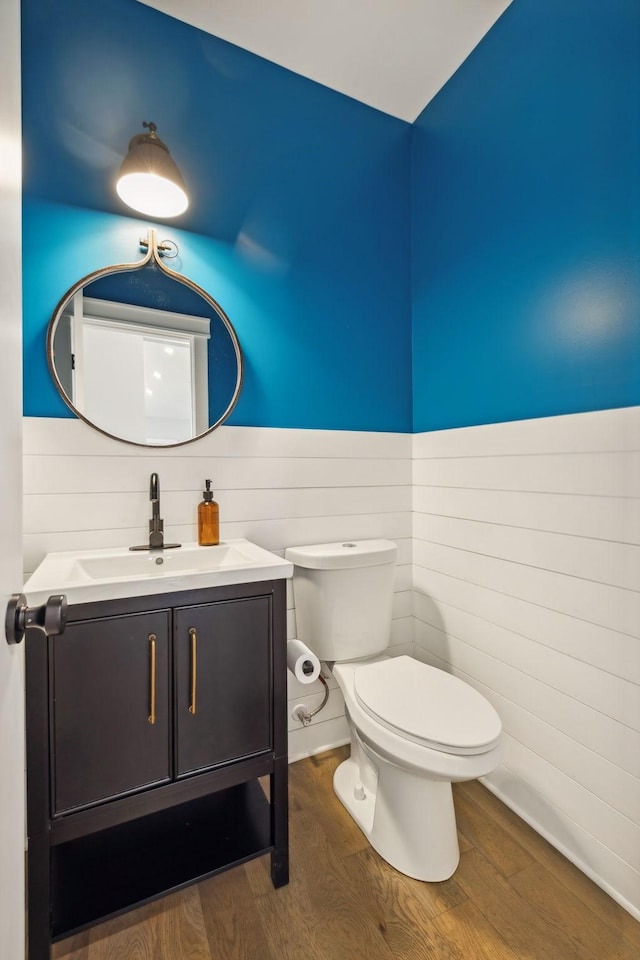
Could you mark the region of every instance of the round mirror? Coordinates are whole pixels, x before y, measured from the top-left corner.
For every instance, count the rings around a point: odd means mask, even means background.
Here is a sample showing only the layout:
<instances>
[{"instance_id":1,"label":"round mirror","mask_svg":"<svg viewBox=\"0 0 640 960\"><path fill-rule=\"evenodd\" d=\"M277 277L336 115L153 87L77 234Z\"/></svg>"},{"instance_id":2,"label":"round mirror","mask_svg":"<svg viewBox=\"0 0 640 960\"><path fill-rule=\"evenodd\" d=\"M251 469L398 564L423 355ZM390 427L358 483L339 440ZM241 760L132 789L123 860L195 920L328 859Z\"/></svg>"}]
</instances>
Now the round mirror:
<instances>
[{"instance_id":1,"label":"round mirror","mask_svg":"<svg viewBox=\"0 0 640 960\"><path fill-rule=\"evenodd\" d=\"M162 249L156 243L154 231L149 231L148 252L140 262L103 268L80 280L65 294L55 310L48 329L47 352L50 370L61 396L74 413L89 424L108 436L133 444L158 447L177 446L199 438L221 424L229 416L238 399L242 381L242 358L238 339L228 318L218 303L198 285L169 268L162 260Z\"/></svg>"}]
</instances>

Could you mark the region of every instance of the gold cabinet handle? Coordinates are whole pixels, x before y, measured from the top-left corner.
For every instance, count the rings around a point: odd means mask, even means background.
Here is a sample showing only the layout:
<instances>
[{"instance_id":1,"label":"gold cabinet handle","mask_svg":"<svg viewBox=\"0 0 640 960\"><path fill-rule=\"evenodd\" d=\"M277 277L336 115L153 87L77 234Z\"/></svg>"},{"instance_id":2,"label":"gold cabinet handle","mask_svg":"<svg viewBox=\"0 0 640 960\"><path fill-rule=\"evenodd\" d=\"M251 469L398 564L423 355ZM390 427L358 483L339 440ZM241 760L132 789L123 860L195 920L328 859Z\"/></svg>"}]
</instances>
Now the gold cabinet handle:
<instances>
[{"instance_id":1,"label":"gold cabinet handle","mask_svg":"<svg viewBox=\"0 0 640 960\"><path fill-rule=\"evenodd\" d=\"M197 637L196 628L189 628L189 635L191 639L191 701L189 707L189 711L192 715L196 715L196 695L197 673Z\"/></svg>"},{"instance_id":2,"label":"gold cabinet handle","mask_svg":"<svg viewBox=\"0 0 640 960\"><path fill-rule=\"evenodd\" d=\"M148 638L150 646L150 713L148 717L148 722L153 725L156 721L156 634L150 634Z\"/></svg>"}]
</instances>

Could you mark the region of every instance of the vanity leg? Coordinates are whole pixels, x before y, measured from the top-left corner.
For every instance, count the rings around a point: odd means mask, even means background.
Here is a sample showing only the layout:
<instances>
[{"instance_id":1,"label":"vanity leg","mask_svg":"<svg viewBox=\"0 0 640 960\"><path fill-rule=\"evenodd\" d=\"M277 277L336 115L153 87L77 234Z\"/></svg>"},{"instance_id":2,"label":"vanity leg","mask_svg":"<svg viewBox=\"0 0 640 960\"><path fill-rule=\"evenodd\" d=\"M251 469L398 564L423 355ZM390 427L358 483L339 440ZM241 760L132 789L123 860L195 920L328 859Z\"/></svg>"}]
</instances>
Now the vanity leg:
<instances>
[{"instance_id":1,"label":"vanity leg","mask_svg":"<svg viewBox=\"0 0 640 960\"><path fill-rule=\"evenodd\" d=\"M28 841L27 860L27 928L29 960L49 960L51 925L50 902L50 874L49 813L50 809L48 703L49 696L48 659L48 639L42 631L35 628L26 630L25 647L26 700L27 828Z\"/></svg>"},{"instance_id":2,"label":"vanity leg","mask_svg":"<svg viewBox=\"0 0 640 960\"><path fill-rule=\"evenodd\" d=\"M277 888L287 884L289 879L288 822L288 758L284 756L276 759L274 763L274 771L270 778L271 786L271 827L273 843L273 851L271 855L271 874L273 886Z\"/></svg>"},{"instance_id":3,"label":"vanity leg","mask_svg":"<svg viewBox=\"0 0 640 960\"><path fill-rule=\"evenodd\" d=\"M27 858L28 891L27 902L27 920L28 960L49 960L51 943L50 934L50 856L48 835L29 837L29 844Z\"/></svg>"}]
</instances>

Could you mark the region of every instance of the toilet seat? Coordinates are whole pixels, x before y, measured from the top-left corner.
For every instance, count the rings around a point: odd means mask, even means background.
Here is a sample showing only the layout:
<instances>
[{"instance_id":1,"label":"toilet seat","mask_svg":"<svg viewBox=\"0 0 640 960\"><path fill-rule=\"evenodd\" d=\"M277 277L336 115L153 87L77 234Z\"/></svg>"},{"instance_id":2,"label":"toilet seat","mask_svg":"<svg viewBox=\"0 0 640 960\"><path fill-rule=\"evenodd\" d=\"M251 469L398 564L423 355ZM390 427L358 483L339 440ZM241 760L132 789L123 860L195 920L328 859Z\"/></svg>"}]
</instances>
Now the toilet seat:
<instances>
[{"instance_id":1,"label":"toilet seat","mask_svg":"<svg viewBox=\"0 0 640 960\"><path fill-rule=\"evenodd\" d=\"M420 745L448 754L463 755L483 754L495 747L500 739L501 723L496 712L486 699L472 687L450 674L407 656L400 656L360 665L353 673L353 684L356 700L366 714L395 734Z\"/></svg>"}]
</instances>

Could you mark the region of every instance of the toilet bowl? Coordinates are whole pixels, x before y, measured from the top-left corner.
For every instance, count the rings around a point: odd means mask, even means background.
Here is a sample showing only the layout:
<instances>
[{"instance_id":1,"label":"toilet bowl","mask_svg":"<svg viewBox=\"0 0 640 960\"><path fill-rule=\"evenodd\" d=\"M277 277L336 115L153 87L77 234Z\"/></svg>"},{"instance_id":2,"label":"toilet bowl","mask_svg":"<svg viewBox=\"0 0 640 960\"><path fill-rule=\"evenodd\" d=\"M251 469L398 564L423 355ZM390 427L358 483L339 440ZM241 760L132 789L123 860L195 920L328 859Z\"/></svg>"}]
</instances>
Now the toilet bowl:
<instances>
[{"instance_id":1,"label":"toilet bowl","mask_svg":"<svg viewBox=\"0 0 640 960\"><path fill-rule=\"evenodd\" d=\"M351 741L351 755L336 769L333 786L338 797L378 853L397 870L418 880L439 881L449 878L458 866L459 854L451 783L486 775L499 763L501 723L496 711L480 693L457 677L407 656L390 657L385 652L389 641L396 546L391 541L382 540L288 548L284 556L294 564L293 584L298 635L330 668L343 694Z\"/></svg>"},{"instance_id":2,"label":"toilet bowl","mask_svg":"<svg viewBox=\"0 0 640 960\"><path fill-rule=\"evenodd\" d=\"M451 675L406 656L335 665L332 671L344 696L351 737L351 757L337 768L334 778L334 791L380 855L400 872L419 880L436 881L450 878L459 863L459 851L451 787L452 782L474 779L487 774L499 763L501 723L492 707L477 691ZM409 694L404 685L409 677Z\"/></svg>"}]
</instances>

